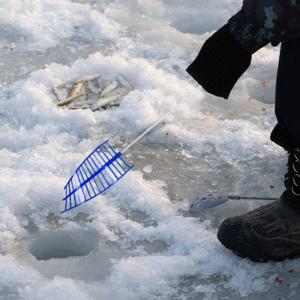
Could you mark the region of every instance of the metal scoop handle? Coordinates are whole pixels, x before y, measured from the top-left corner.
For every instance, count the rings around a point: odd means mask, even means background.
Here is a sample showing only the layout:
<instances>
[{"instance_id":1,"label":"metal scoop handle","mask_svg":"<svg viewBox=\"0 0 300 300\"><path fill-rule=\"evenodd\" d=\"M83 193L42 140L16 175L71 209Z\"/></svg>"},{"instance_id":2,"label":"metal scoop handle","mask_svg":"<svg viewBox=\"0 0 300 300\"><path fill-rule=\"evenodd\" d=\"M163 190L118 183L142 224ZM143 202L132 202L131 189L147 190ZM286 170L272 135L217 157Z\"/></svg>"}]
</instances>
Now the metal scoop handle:
<instances>
[{"instance_id":1,"label":"metal scoop handle","mask_svg":"<svg viewBox=\"0 0 300 300\"><path fill-rule=\"evenodd\" d=\"M234 200L258 200L273 201L278 199L279 198L267 197L260 197L244 196L228 196L229 199Z\"/></svg>"}]
</instances>

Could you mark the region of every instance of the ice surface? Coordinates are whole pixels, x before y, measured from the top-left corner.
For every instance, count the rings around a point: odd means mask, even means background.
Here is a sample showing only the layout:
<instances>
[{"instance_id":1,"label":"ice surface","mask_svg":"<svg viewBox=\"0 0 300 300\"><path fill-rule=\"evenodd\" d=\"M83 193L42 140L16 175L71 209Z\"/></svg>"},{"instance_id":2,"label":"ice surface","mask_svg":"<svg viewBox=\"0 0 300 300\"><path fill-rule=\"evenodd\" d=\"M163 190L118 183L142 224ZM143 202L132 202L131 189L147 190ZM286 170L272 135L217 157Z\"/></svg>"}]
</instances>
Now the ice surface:
<instances>
[{"instance_id":1,"label":"ice surface","mask_svg":"<svg viewBox=\"0 0 300 300\"><path fill-rule=\"evenodd\" d=\"M194 58L206 38L240 8L241 1L233 0L196 1L192 0L102 0L78 1L54 0L26 1L2 1L0 9L0 63L2 71L0 75L0 202L0 299L10 300L21 299L75 299L81 300L118 299L298 299L299 287L299 260L260 265L236 257L220 245L216 237L217 226L225 217L246 211L264 203L231 201L219 208L208 211L198 218L192 218L186 211L195 196L211 193L275 196L280 194L283 188L282 179L287 155L269 140L270 131L276 122L273 111L275 78L279 49L268 47L255 54L251 67L237 84L228 101L218 99L205 93L184 71ZM64 193L63 186L78 164L89 152L107 138L120 149L168 110L172 112L164 124L143 140L126 155L127 160L135 165L135 169L108 192L71 213L60 215ZM63 82L98 73L109 79L119 72L124 74L136 89L126 96L119 107L99 112L58 109L50 88Z\"/></svg>"}]
</instances>

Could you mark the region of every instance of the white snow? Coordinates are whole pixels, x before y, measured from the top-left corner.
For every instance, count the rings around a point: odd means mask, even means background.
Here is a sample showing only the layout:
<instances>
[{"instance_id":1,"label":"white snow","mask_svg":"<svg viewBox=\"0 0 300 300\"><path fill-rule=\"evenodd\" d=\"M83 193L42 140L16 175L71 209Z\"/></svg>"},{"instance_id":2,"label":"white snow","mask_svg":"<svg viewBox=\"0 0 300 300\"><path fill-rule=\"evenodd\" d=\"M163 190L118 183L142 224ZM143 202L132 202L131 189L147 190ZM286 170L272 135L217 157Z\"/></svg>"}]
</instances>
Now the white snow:
<instances>
[{"instance_id":1,"label":"white snow","mask_svg":"<svg viewBox=\"0 0 300 300\"><path fill-rule=\"evenodd\" d=\"M240 8L241 1L149 0L91 0L87 1L53 0L25 1L0 1L0 64L2 69L0 93L0 299L81 299L114 299L119 300L140 299L296 299L299 291L299 260L275 264L257 264L238 258L221 246L216 237L217 228L223 218L246 211L264 203L231 202L207 212L198 218L193 218L185 212L195 196L210 193L232 193L277 196L283 190L282 177L285 170L286 156L283 150L269 141L269 134L276 122L274 114L274 99L275 79L279 48L268 47L255 54L251 67L237 84L228 101L208 95L186 74L185 69L195 57L206 38ZM107 138L120 149L167 111L171 112L167 121L128 153L127 160L136 167L105 194L69 213L61 215L65 183L76 167L89 152ZM126 96L119 107L99 112L65 110L57 107L50 88L65 81L99 73L108 79L120 72L125 75L136 89ZM275 282L277 275L284 279L282 285Z\"/></svg>"},{"instance_id":2,"label":"white snow","mask_svg":"<svg viewBox=\"0 0 300 300\"><path fill-rule=\"evenodd\" d=\"M61 0L49 1L16 0L12 1L1 1L0 15L2 25L6 25L11 31L20 36L19 41L25 49L34 50L43 50L56 45L63 39L75 35L76 31L97 41L107 38L117 37L120 26L115 22L95 10L88 4L85 5L68 1Z\"/></svg>"}]
</instances>

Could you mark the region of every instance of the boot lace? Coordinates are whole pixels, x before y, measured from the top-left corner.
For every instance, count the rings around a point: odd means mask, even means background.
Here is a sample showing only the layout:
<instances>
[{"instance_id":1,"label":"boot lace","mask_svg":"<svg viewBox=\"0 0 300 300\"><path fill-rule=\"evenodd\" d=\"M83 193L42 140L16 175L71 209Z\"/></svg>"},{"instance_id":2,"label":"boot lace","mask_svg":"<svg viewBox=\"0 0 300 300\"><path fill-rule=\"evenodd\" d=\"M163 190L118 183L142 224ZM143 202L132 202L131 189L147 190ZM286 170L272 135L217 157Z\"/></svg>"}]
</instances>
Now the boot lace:
<instances>
[{"instance_id":1,"label":"boot lace","mask_svg":"<svg viewBox=\"0 0 300 300\"><path fill-rule=\"evenodd\" d=\"M291 190L292 193L296 196L300 196L300 149L296 148L294 150L289 153L288 164L287 163L288 171L286 175L285 173L284 181L286 188Z\"/></svg>"}]
</instances>

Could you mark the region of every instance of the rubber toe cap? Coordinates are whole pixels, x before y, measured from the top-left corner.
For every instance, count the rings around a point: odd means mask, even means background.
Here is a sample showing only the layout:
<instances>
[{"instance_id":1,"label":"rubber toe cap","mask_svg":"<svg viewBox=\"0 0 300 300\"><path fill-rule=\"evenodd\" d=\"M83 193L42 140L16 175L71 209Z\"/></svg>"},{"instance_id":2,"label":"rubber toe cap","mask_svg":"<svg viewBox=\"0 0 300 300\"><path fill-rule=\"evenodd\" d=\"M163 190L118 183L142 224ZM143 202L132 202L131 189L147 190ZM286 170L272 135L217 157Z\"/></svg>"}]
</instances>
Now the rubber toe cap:
<instances>
[{"instance_id":1,"label":"rubber toe cap","mask_svg":"<svg viewBox=\"0 0 300 300\"><path fill-rule=\"evenodd\" d=\"M239 239L241 224L236 218L228 218L221 224L218 230L217 237L222 244L227 248L234 251L237 250L238 243Z\"/></svg>"}]
</instances>

